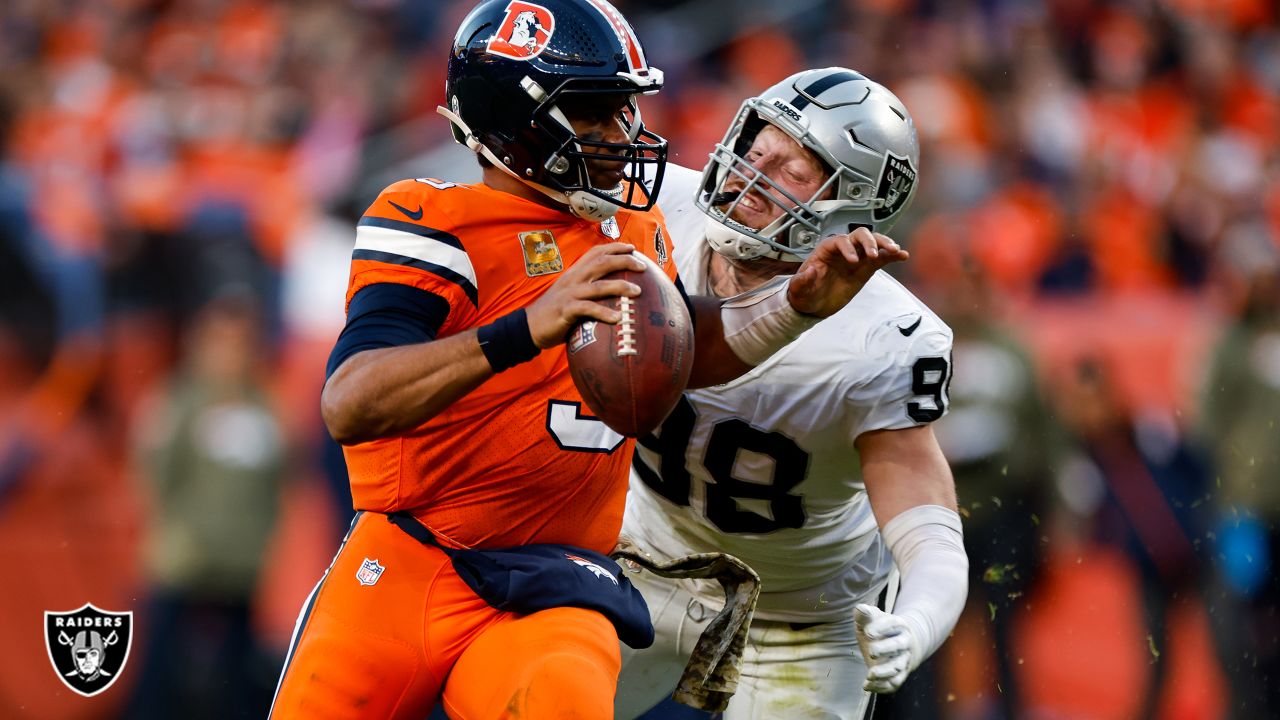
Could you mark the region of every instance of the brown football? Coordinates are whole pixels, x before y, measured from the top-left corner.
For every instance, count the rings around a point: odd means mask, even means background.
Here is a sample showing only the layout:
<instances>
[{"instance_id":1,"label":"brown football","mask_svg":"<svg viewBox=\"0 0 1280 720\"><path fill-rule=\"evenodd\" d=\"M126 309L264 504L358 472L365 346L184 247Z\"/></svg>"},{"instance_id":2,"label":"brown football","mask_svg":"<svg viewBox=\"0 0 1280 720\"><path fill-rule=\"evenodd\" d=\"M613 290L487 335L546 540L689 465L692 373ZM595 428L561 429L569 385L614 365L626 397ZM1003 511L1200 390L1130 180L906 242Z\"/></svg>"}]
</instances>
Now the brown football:
<instances>
[{"instance_id":1,"label":"brown football","mask_svg":"<svg viewBox=\"0 0 1280 720\"><path fill-rule=\"evenodd\" d=\"M619 271L605 277L625 279L641 287L641 294L636 298L616 297L602 302L622 313L622 320L615 325L594 321L584 321L572 328L567 340L568 364L574 382L591 412L612 429L628 437L637 437L655 429L674 407L687 383L693 359L694 335L688 309L678 289L653 261L640 256L647 261L644 272Z\"/></svg>"}]
</instances>

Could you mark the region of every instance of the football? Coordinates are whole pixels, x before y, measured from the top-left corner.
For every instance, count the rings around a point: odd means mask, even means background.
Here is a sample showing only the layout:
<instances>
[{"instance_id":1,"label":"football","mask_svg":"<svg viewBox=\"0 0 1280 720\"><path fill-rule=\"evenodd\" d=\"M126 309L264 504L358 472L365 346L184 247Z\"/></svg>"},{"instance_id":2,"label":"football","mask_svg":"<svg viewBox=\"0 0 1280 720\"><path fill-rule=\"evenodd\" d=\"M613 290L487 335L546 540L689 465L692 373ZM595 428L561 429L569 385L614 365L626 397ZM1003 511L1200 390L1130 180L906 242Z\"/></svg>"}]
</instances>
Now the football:
<instances>
[{"instance_id":1,"label":"football","mask_svg":"<svg viewBox=\"0 0 1280 720\"><path fill-rule=\"evenodd\" d=\"M641 287L641 294L636 298L617 297L603 302L622 313L622 319L615 325L590 320L577 323L567 338L568 363L572 379L591 412L613 430L628 437L637 437L655 429L674 407L687 383L693 359L694 334L688 310L679 291L666 275L652 260L638 254L647 263L644 272L619 271L605 277L627 280Z\"/></svg>"}]
</instances>

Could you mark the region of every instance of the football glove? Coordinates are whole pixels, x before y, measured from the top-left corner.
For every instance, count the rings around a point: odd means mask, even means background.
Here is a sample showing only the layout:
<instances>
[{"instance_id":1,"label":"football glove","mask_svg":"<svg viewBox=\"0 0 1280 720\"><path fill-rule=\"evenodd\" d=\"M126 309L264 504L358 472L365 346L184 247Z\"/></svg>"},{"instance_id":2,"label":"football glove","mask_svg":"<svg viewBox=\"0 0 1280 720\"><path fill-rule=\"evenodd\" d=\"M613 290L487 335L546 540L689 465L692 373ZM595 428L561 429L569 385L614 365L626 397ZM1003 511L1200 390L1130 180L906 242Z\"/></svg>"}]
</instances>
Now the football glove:
<instances>
[{"instance_id":1,"label":"football glove","mask_svg":"<svg viewBox=\"0 0 1280 720\"><path fill-rule=\"evenodd\" d=\"M867 604L858 604L854 611L855 627L860 650L867 667L867 673L863 689L875 693L893 693L899 689L913 668L911 631L906 619Z\"/></svg>"}]
</instances>

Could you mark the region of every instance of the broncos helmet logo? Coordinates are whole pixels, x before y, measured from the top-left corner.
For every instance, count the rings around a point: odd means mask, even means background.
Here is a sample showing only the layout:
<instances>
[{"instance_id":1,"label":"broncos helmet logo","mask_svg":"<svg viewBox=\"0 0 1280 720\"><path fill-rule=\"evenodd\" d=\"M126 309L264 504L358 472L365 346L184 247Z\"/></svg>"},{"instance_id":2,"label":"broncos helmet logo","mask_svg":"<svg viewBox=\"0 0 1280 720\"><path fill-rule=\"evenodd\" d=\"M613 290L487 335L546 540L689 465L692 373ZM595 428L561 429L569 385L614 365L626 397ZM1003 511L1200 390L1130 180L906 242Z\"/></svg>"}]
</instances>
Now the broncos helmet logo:
<instances>
[{"instance_id":1,"label":"broncos helmet logo","mask_svg":"<svg viewBox=\"0 0 1280 720\"><path fill-rule=\"evenodd\" d=\"M542 6L520 0L512 0L507 7L503 22L487 45L487 52L505 57L518 60L529 60L537 56L546 48L554 31L555 19L550 10Z\"/></svg>"}]
</instances>

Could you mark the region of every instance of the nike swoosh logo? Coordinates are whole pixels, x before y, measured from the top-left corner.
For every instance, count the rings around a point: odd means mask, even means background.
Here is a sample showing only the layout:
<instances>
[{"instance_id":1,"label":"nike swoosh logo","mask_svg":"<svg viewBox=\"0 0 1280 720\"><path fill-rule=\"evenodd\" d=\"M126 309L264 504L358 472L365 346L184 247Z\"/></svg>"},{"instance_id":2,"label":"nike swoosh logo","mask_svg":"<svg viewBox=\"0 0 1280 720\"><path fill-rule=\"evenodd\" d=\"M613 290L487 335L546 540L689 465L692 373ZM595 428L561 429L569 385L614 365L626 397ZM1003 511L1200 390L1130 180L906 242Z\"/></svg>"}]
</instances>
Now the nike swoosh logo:
<instances>
[{"instance_id":1,"label":"nike swoosh logo","mask_svg":"<svg viewBox=\"0 0 1280 720\"><path fill-rule=\"evenodd\" d=\"M912 335L922 322L922 316L919 316L915 322L906 327L898 327L898 329L903 336L908 336Z\"/></svg>"},{"instance_id":2,"label":"nike swoosh logo","mask_svg":"<svg viewBox=\"0 0 1280 720\"><path fill-rule=\"evenodd\" d=\"M391 205L411 220L418 221L423 217L423 210L421 204L416 211L412 212L393 201L388 201L390 205Z\"/></svg>"}]
</instances>

